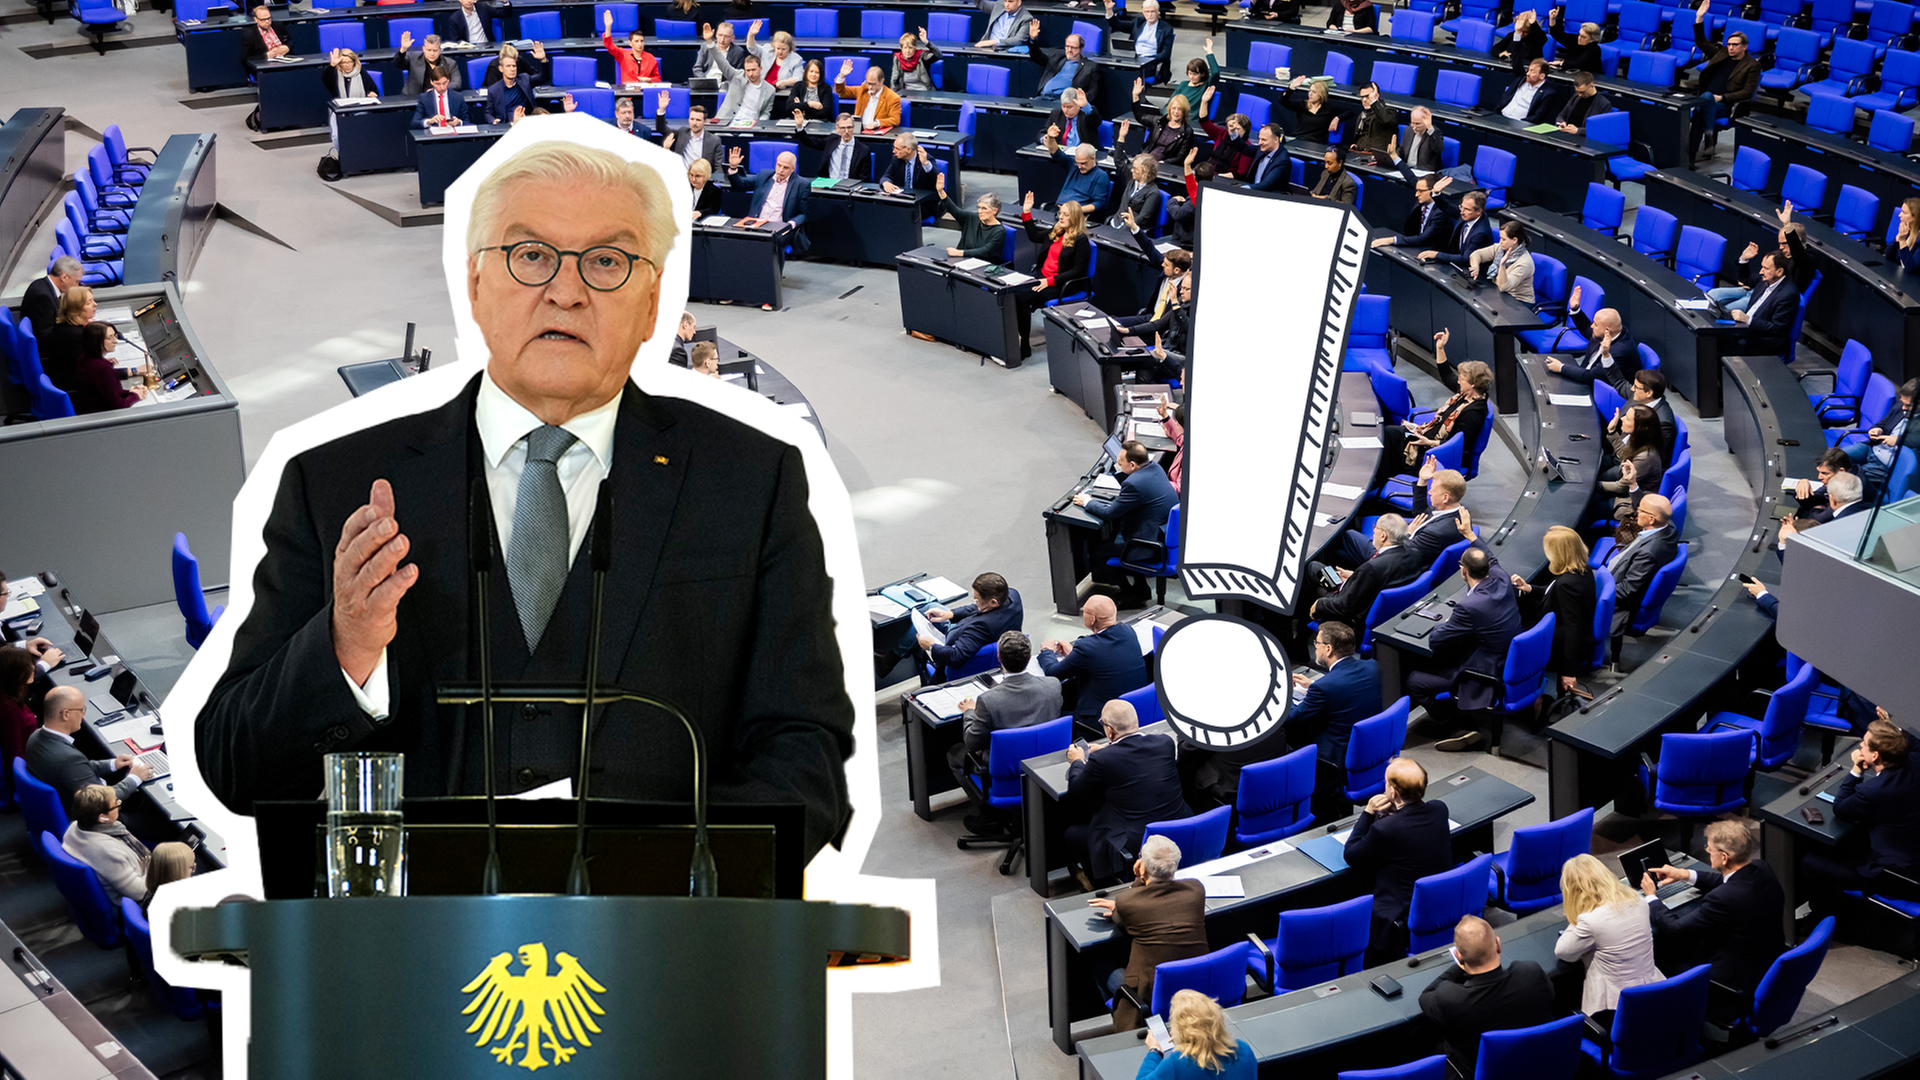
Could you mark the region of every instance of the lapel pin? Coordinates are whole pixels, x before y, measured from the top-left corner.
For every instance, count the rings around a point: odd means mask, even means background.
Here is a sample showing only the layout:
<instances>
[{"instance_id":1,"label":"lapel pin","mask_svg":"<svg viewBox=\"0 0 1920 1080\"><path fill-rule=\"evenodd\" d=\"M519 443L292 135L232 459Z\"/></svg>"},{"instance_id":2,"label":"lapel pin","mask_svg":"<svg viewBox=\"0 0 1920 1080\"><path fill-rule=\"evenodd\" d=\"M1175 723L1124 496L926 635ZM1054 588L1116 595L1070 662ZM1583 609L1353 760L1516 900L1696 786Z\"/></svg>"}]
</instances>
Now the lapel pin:
<instances>
[{"instance_id":1,"label":"lapel pin","mask_svg":"<svg viewBox=\"0 0 1920 1080\"><path fill-rule=\"evenodd\" d=\"M654 464L664 466L669 465L669 460L666 456L660 455L656 455L653 459Z\"/></svg>"}]
</instances>

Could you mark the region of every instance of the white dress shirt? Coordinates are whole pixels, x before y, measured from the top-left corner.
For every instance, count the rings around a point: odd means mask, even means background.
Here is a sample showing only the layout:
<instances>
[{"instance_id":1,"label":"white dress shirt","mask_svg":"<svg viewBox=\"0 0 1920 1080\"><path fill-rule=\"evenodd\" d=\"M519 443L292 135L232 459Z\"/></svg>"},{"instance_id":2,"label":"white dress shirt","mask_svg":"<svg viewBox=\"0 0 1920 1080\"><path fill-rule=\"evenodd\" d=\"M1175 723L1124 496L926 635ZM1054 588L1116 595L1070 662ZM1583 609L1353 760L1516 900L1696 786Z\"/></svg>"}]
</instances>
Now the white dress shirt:
<instances>
[{"instance_id":1,"label":"white dress shirt","mask_svg":"<svg viewBox=\"0 0 1920 1080\"><path fill-rule=\"evenodd\" d=\"M489 30L476 7L473 11L464 13L464 17L467 28L467 37L470 44L483 44L489 41L488 32Z\"/></svg>"},{"instance_id":2,"label":"white dress shirt","mask_svg":"<svg viewBox=\"0 0 1920 1080\"><path fill-rule=\"evenodd\" d=\"M857 145L857 140L849 140L836 143L829 156L830 167L829 177L836 180L848 179L851 174L851 165Z\"/></svg>"},{"instance_id":3,"label":"white dress shirt","mask_svg":"<svg viewBox=\"0 0 1920 1080\"><path fill-rule=\"evenodd\" d=\"M694 135L690 129L681 133L680 137L682 144L680 148L680 153L686 166L690 168L693 162L703 157L701 150L704 142L704 135Z\"/></svg>"},{"instance_id":4,"label":"white dress shirt","mask_svg":"<svg viewBox=\"0 0 1920 1080\"><path fill-rule=\"evenodd\" d=\"M483 376L476 401L475 422L482 446L489 492L501 552L509 549L520 478L527 458L526 436L544 423L497 386L489 372ZM569 566L580 550L594 517L600 483L609 475L620 396L616 395L610 402L566 421L563 426L577 438L557 461L558 476L567 500L569 523ZM387 717L390 701L385 651L364 687L356 685L344 672L357 704L376 720ZM403 533L406 528L406 507L395 506Z\"/></svg>"},{"instance_id":5,"label":"white dress shirt","mask_svg":"<svg viewBox=\"0 0 1920 1080\"><path fill-rule=\"evenodd\" d=\"M1541 87L1523 80L1521 85L1502 112L1506 117L1516 120L1525 120Z\"/></svg>"},{"instance_id":6,"label":"white dress shirt","mask_svg":"<svg viewBox=\"0 0 1920 1080\"><path fill-rule=\"evenodd\" d=\"M863 114L863 126L870 127L875 125L878 106L882 96L878 91L869 95L867 104Z\"/></svg>"}]
</instances>

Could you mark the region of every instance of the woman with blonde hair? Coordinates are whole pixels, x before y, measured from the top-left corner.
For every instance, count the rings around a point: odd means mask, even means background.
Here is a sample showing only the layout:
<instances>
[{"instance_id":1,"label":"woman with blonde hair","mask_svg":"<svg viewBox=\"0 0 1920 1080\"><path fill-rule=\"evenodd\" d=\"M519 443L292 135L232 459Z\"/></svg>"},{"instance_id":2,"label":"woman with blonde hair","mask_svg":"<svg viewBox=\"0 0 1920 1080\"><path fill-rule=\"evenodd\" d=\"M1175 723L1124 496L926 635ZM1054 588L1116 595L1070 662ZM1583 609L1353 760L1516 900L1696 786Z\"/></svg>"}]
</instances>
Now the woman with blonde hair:
<instances>
[{"instance_id":1,"label":"woman with blonde hair","mask_svg":"<svg viewBox=\"0 0 1920 1080\"><path fill-rule=\"evenodd\" d=\"M1021 217L1030 238L1036 243L1045 245L1045 253L1033 273L1038 279L1030 288L1017 293L1022 324L1021 359L1030 356L1030 348L1025 331L1032 312L1066 293L1087 279L1091 264L1091 242L1087 233L1085 210L1079 202L1069 201L1059 206L1055 224L1045 232L1034 222L1032 212L1034 196L1030 190L1024 197Z\"/></svg>"},{"instance_id":2,"label":"woman with blonde hair","mask_svg":"<svg viewBox=\"0 0 1920 1080\"><path fill-rule=\"evenodd\" d=\"M1147 1039L1148 1052L1135 1080L1250 1080L1258 1076L1258 1060L1251 1046L1243 1040L1232 1040L1228 1034L1224 1010L1212 999L1197 991L1189 989L1174 993L1169 1011L1169 1033L1173 1046L1163 1048L1150 1032Z\"/></svg>"},{"instance_id":3,"label":"woman with blonde hair","mask_svg":"<svg viewBox=\"0 0 1920 1080\"><path fill-rule=\"evenodd\" d=\"M1645 899L1639 892L1629 887L1591 854L1580 854L1564 863L1561 878L1563 908L1570 925L1555 944L1555 956L1566 962L1585 960L1587 968L1582 995L1581 1011L1595 1018L1616 1008L1622 989L1661 981L1664 977L1655 965L1653 933Z\"/></svg>"},{"instance_id":4,"label":"woman with blonde hair","mask_svg":"<svg viewBox=\"0 0 1920 1080\"><path fill-rule=\"evenodd\" d=\"M721 194L718 188L711 183L712 168L706 158L696 158L688 169L688 179L693 196L693 219L720 212L721 207Z\"/></svg>"},{"instance_id":5,"label":"woman with blonde hair","mask_svg":"<svg viewBox=\"0 0 1920 1080\"><path fill-rule=\"evenodd\" d=\"M93 322L98 308L92 289L85 286L73 286L61 294L55 324L38 344L42 368L49 380L62 391L72 394L77 386L77 366L82 346L82 336L86 326Z\"/></svg>"},{"instance_id":6,"label":"woman with blonde hair","mask_svg":"<svg viewBox=\"0 0 1920 1080\"><path fill-rule=\"evenodd\" d=\"M1280 103L1296 115L1295 138L1307 141L1334 145L1338 141L1332 130L1341 124L1342 114L1328 98L1326 88L1330 84L1330 80L1314 80L1304 75L1293 77Z\"/></svg>"},{"instance_id":7,"label":"woman with blonde hair","mask_svg":"<svg viewBox=\"0 0 1920 1080\"><path fill-rule=\"evenodd\" d=\"M1548 669L1557 675L1562 692L1573 692L1577 675L1592 670L1595 645L1593 628L1597 600L1596 583L1589 563L1590 551L1575 529L1559 525L1549 528L1542 541L1551 580L1544 588L1537 590L1518 574L1512 575L1512 584L1522 598L1523 615L1529 628L1550 612L1556 619Z\"/></svg>"},{"instance_id":8,"label":"woman with blonde hair","mask_svg":"<svg viewBox=\"0 0 1920 1080\"><path fill-rule=\"evenodd\" d=\"M152 850L146 874L146 891L139 904L143 912L147 910L158 888L164 884L187 879L195 872L195 858L193 850L186 844L178 842L166 842L158 845Z\"/></svg>"},{"instance_id":9,"label":"woman with blonde hair","mask_svg":"<svg viewBox=\"0 0 1920 1080\"><path fill-rule=\"evenodd\" d=\"M1888 254L1894 257L1904 269L1910 272L1920 269L1920 197L1905 199L1897 212L1899 226L1893 241L1888 247Z\"/></svg>"}]
</instances>

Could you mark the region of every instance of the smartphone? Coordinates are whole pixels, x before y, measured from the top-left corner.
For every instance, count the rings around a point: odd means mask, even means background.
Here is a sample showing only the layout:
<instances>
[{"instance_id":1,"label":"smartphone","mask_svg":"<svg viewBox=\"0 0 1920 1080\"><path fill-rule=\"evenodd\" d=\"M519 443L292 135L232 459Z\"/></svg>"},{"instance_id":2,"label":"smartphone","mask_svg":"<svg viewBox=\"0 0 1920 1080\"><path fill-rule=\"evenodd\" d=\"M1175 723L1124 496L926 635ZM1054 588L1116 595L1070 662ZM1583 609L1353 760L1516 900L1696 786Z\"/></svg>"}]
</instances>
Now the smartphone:
<instances>
[{"instance_id":1,"label":"smartphone","mask_svg":"<svg viewBox=\"0 0 1920 1080\"><path fill-rule=\"evenodd\" d=\"M1151 1015L1146 1020L1147 1030L1152 1036L1158 1046L1165 1050L1172 1050L1172 1043L1170 1034L1163 1019L1157 1015Z\"/></svg>"},{"instance_id":2,"label":"smartphone","mask_svg":"<svg viewBox=\"0 0 1920 1080\"><path fill-rule=\"evenodd\" d=\"M1076 747L1084 754L1088 752L1090 748L1089 743L1084 739L1076 739L1072 745Z\"/></svg>"},{"instance_id":3,"label":"smartphone","mask_svg":"<svg viewBox=\"0 0 1920 1080\"><path fill-rule=\"evenodd\" d=\"M1744 573L1736 573L1735 577L1743 584L1753 584L1755 579Z\"/></svg>"}]
</instances>

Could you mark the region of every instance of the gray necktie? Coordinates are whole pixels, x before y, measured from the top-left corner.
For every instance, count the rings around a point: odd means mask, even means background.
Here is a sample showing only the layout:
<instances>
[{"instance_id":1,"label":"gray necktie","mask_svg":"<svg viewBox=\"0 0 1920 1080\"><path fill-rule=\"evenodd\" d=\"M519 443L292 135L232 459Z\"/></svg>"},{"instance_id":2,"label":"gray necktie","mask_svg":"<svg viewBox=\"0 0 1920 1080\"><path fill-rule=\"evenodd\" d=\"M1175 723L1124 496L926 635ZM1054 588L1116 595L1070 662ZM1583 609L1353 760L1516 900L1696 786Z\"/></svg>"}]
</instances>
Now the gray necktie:
<instances>
[{"instance_id":1,"label":"gray necktie","mask_svg":"<svg viewBox=\"0 0 1920 1080\"><path fill-rule=\"evenodd\" d=\"M519 483L507 558L508 576L530 653L535 649L562 590L568 573L569 553L569 523L566 497L558 478L557 461L576 440L576 436L562 427L545 425L530 432L527 438L528 455Z\"/></svg>"}]
</instances>

